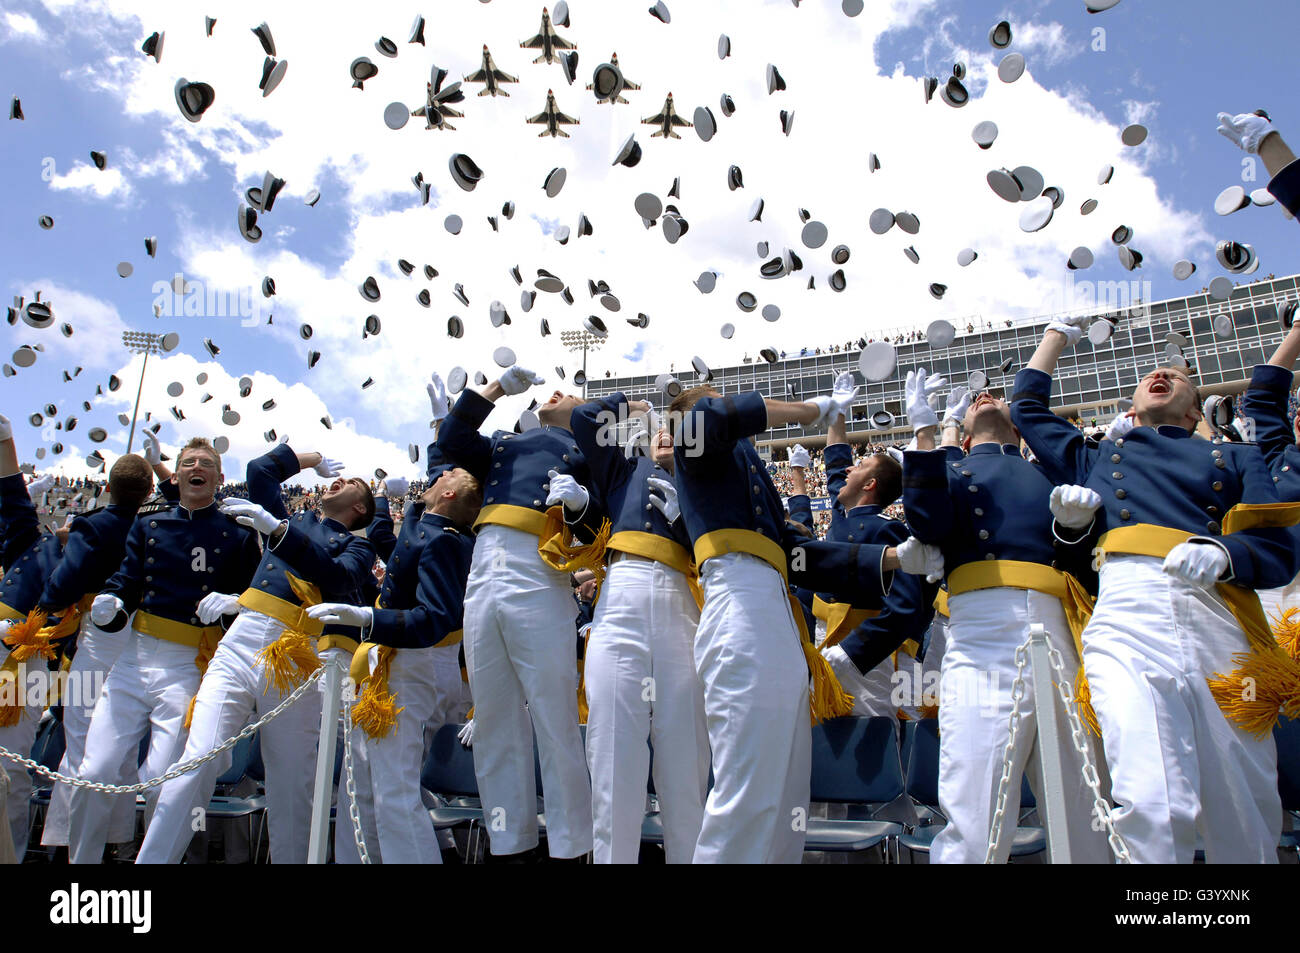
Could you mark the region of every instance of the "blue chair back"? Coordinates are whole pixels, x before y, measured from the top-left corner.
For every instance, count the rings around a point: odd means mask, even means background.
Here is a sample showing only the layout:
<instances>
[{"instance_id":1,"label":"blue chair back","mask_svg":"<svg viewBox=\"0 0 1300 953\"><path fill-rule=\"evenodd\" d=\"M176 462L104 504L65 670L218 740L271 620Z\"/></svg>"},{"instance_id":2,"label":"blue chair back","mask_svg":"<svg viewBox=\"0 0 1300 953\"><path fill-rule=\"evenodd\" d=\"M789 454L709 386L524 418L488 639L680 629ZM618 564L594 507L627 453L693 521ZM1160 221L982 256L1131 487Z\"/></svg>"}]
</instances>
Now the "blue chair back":
<instances>
[{"instance_id":1,"label":"blue chair back","mask_svg":"<svg viewBox=\"0 0 1300 953\"><path fill-rule=\"evenodd\" d=\"M232 763L228 770L218 777L216 782L217 786L233 786L239 784L246 776L253 744L253 737L241 739L231 751Z\"/></svg>"},{"instance_id":2,"label":"blue chair back","mask_svg":"<svg viewBox=\"0 0 1300 953\"><path fill-rule=\"evenodd\" d=\"M63 723L57 719L51 719L39 726L29 757L48 769L57 770L65 752L65 739Z\"/></svg>"},{"instance_id":3,"label":"blue chair back","mask_svg":"<svg viewBox=\"0 0 1300 953\"><path fill-rule=\"evenodd\" d=\"M894 721L889 718L843 717L830 720L812 728L812 767L810 791L812 801L840 803L888 803L904 793L905 788Z\"/></svg>"},{"instance_id":4,"label":"blue chair back","mask_svg":"<svg viewBox=\"0 0 1300 953\"><path fill-rule=\"evenodd\" d=\"M478 791L472 749L463 748L457 736L463 725L449 724L441 727L435 735L421 772L421 783L424 788L436 794L451 796L478 797Z\"/></svg>"},{"instance_id":5,"label":"blue chair back","mask_svg":"<svg viewBox=\"0 0 1300 953\"><path fill-rule=\"evenodd\" d=\"M906 792L920 804L933 808L938 808L939 740L938 719L925 719L920 721L910 721L903 724L906 745L909 753L906 769Z\"/></svg>"},{"instance_id":6,"label":"blue chair back","mask_svg":"<svg viewBox=\"0 0 1300 953\"><path fill-rule=\"evenodd\" d=\"M247 771L248 777L259 783L265 783L265 770L262 753L260 730L252 734Z\"/></svg>"},{"instance_id":7,"label":"blue chair back","mask_svg":"<svg viewBox=\"0 0 1300 953\"><path fill-rule=\"evenodd\" d=\"M1274 730L1274 737L1277 749L1278 775L1278 786L1284 810L1293 811L1300 811L1300 720L1280 717Z\"/></svg>"}]
</instances>

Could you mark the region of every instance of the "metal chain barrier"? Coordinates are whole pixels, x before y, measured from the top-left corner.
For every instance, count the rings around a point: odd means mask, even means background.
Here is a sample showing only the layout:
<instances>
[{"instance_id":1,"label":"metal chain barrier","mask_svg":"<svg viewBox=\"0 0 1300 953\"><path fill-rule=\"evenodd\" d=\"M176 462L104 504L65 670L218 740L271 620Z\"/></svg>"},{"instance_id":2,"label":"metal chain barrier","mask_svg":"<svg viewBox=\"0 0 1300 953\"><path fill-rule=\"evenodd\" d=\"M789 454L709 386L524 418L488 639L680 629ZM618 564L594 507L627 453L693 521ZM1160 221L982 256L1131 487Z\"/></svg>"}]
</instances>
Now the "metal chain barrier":
<instances>
[{"instance_id":1,"label":"metal chain barrier","mask_svg":"<svg viewBox=\"0 0 1300 953\"><path fill-rule=\"evenodd\" d=\"M1094 797L1094 812L1106 828L1108 845L1119 863L1132 864L1132 858L1125 841L1115 828L1109 804L1101 794L1100 781L1074 700L1071 680L1066 678L1063 659L1058 649L1049 642L1047 646L1050 664L1056 677L1055 684L1070 723L1072 742L1082 761L1082 775ZM1024 671L1027 660L1030 637L1014 651L1017 668L1012 690L1012 705L1008 741L1005 749L989 843L985 859L986 864L993 864L997 845L1001 841L1011 777L1012 758L1017 731L1020 703L1025 693Z\"/></svg>"},{"instance_id":2,"label":"metal chain barrier","mask_svg":"<svg viewBox=\"0 0 1300 953\"><path fill-rule=\"evenodd\" d=\"M1071 682L1065 675L1063 659L1058 649L1049 643L1048 648L1049 659L1056 677L1056 686L1070 722L1073 745L1082 759L1082 774L1093 795L1095 813L1106 828L1108 844L1117 861L1122 864L1132 864L1132 859L1124 839L1115 829L1109 803L1101 794L1099 777L1093 761L1089 744L1075 704Z\"/></svg>"},{"instance_id":3,"label":"metal chain barrier","mask_svg":"<svg viewBox=\"0 0 1300 953\"><path fill-rule=\"evenodd\" d=\"M54 781L106 794L117 794L140 793L163 784L201 767L233 747L241 740L250 736L256 731L276 718L285 710L300 699L319 679L325 670L322 665L277 706L260 719L248 725L237 734L201 757L174 766L162 776L133 785L113 785L66 776L0 746L0 758L7 759Z\"/></svg>"},{"instance_id":4,"label":"metal chain barrier","mask_svg":"<svg viewBox=\"0 0 1300 953\"><path fill-rule=\"evenodd\" d=\"M1001 775L998 786L995 810L991 828L989 845L986 853L985 864L993 864L997 846L1001 841L1010 786L1014 747L1018 730L1020 704L1025 694L1024 668L1026 664L1029 642L1028 638L1015 650L1016 674L1012 689L1012 707L1010 717L1008 742L1005 747Z\"/></svg>"},{"instance_id":5,"label":"metal chain barrier","mask_svg":"<svg viewBox=\"0 0 1300 953\"><path fill-rule=\"evenodd\" d=\"M352 825L354 839L360 856L361 864L372 864L365 841L359 810L356 799L356 791L352 750L352 720L351 705L345 700L342 705L344 726L344 753L345 787L348 800L348 814Z\"/></svg>"}]
</instances>

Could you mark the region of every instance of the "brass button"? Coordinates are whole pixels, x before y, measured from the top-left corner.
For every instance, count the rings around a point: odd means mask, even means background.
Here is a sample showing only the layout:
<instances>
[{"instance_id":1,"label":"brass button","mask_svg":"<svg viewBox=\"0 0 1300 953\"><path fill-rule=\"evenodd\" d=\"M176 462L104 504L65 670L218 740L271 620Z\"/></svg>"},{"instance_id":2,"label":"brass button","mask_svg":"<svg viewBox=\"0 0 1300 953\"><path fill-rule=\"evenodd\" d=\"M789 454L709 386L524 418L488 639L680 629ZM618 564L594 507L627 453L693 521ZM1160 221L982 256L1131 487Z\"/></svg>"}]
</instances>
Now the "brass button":
<instances>
[{"instance_id":1,"label":"brass button","mask_svg":"<svg viewBox=\"0 0 1300 953\"><path fill-rule=\"evenodd\" d=\"M1117 480L1122 479L1124 475L1118 471L1114 471L1112 474L1112 478Z\"/></svg>"},{"instance_id":2,"label":"brass button","mask_svg":"<svg viewBox=\"0 0 1300 953\"><path fill-rule=\"evenodd\" d=\"M1127 495L1126 491L1122 488L1118 488L1115 492L1116 497L1119 499L1125 499Z\"/></svg>"},{"instance_id":3,"label":"brass button","mask_svg":"<svg viewBox=\"0 0 1300 953\"><path fill-rule=\"evenodd\" d=\"M1217 515L1219 509L1215 506L1211 505L1206 508L1207 512L1211 515Z\"/></svg>"},{"instance_id":4,"label":"brass button","mask_svg":"<svg viewBox=\"0 0 1300 953\"><path fill-rule=\"evenodd\" d=\"M757 484L752 487L753 492L755 495L759 494L760 490L760 488Z\"/></svg>"},{"instance_id":5,"label":"brass button","mask_svg":"<svg viewBox=\"0 0 1300 953\"><path fill-rule=\"evenodd\" d=\"M969 477L973 475L971 470L961 470L962 476Z\"/></svg>"},{"instance_id":6,"label":"brass button","mask_svg":"<svg viewBox=\"0 0 1300 953\"><path fill-rule=\"evenodd\" d=\"M490 486L494 486L498 485L499 481L495 479L490 481Z\"/></svg>"},{"instance_id":7,"label":"brass button","mask_svg":"<svg viewBox=\"0 0 1300 953\"><path fill-rule=\"evenodd\" d=\"M751 464L750 469L751 473L756 472L756 466L755 466Z\"/></svg>"},{"instance_id":8,"label":"brass button","mask_svg":"<svg viewBox=\"0 0 1300 953\"><path fill-rule=\"evenodd\" d=\"M756 505L755 509L755 513L757 514L761 514L762 512L762 508Z\"/></svg>"},{"instance_id":9,"label":"brass button","mask_svg":"<svg viewBox=\"0 0 1300 953\"><path fill-rule=\"evenodd\" d=\"M652 528L652 523L648 522L646 522L643 527L647 530L651 530Z\"/></svg>"},{"instance_id":10,"label":"brass button","mask_svg":"<svg viewBox=\"0 0 1300 953\"><path fill-rule=\"evenodd\" d=\"M645 506L646 511L649 511L653 509L653 504L649 503L648 502Z\"/></svg>"},{"instance_id":11,"label":"brass button","mask_svg":"<svg viewBox=\"0 0 1300 953\"><path fill-rule=\"evenodd\" d=\"M1207 532L1213 535L1218 535L1221 531L1220 523L1213 521L1206 523L1206 528Z\"/></svg>"},{"instance_id":12,"label":"brass button","mask_svg":"<svg viewBox=\"0 0 1300 953\"><path fill-rule=\"evenodd\" d=\"M1220 481L1214 481L1211 485L1213 490L1217 491L1221 491L1223 488L1223 483Z\"/></svg>"},{"instance_id":13,"label":"brass button","mask_svg":"<svg viewBox=\"0 0 1300 953\"><path fill-rule=\"evenodd\" d=\"M982 517L984 515L984 511L981 507L976 507L973 511L974 515Z\"/></svg>"},{"instance_id":14,"label":"brass button","mask_svg":"<svg viewBox=\"0 0 1300 953\"><path fill-rule=\"evenodd\" d=\"M488 497L486 501L489 504L494 502L495 501L495 497Z\"/></svg>"},{"instance_id":15,"label":"brass button","mask_svg":"<svg viewBox=\"0 0 1300 953\"><path fill-rule=\"evenodd\" d=\"M981 529L978 533L978 538L981 540L987 540L990 534L987 530Z\"/></svg>"},{"instance_id":16,"label":"brass button","mask_svg":"<svg viewBox=\"0 0 1300 953\"><path fill-rule=\"evenodd\" d=\"M495 464L494 462L494 468L498 468L502 467L500 462L496 462Z\"/></svg>"},{"instance_id":17,"label":"brass button","mask_svg":"<svg viewBox=\"0 0 1300 953\"><path fill-rule=\"evenodd\" d=\"M1220 458L1215 460L1215 466L1220 469L1226 469L1226 464L1224 460Z\"/></svg>"},{"instance_id":18,"label":"brass button","mask_svg":"<svg viewBox=\"0 0 1300 953\"><path fill-rule=\"evenodd\" d=\"M1115 446L1122 449L1124 445L1124 438L1119 438L1114 441Z\"/></svg>"},{"instance_id":19,"label":"brass button","mask_svg":"<svg viewBox=\"0 0 1300 953\"><path fill-rule=\"evenodd\" d=\"M499 446L495 449L497 453L501 453L505 451L503 446Z\"/></svg>"},{"instance_id":20,"label":"brass button","mask_svg":"<svg viewBox=\"0 0 1300 953\"><path fill-rule=\"evenodd\" d=\"M984 557L985 560L992 560L996 559L995 554L991 553L987 553Z\"/></svg>"},{"instance_id":21,"label":"brass button","mask_svg":"<svg viewBox=\"0 0 1300 953\"><path fill-rule=\"evenodd\" d=\"M1289 465L1285 465L1281 467L1282 472L1286 472L1290 470L1290 469Z\"/></svg>"},{"instance_id":22,"label":"brass button","mask_svg":"<svg viewBox=\"0 0 1300 953\"><path fill-rule=\"evenodd\" d=\"M970 493L974 493L978 492L978 486L971 484L973 485L968 486L968 490Z\"/></svg>"},{"instance_id":23,"label":"brass button","mask_svg":"<svg viewBox=\"0 0 1300 953\"><path fill-rule=\"evenodd\" d=\"M1130 511L1126 509L1122 509L1120 512L1121 519L1126 520L1130 519L1131 515Z\"/></svg>"},{"instance_id":24,"label":"brass button","mask_svg":"<svg viewBox=\"0 0 1300 953\"><path fill-rule=\"evenodd\" d=\"M1217 458L1215 459L1222 457L1222 451L1218 449L1214 449L1212 452L1212 457Z\"/></svg>"},{"instance_id":25,"label":"brass button","mask_svg":"<svg viewBox=\"0 0 1300 953\"><path fill-rule=\"evenodd\" d=\"M156 520L151 520L150 523L150 528L157 528L157 524L158 525Z\"/></svg>"},{"instance_id":26,"label":"brass button","mask_svg":"<svg viewBox=\"0 0 1300 953\"><path fill-rule=\"evenodd\" d=\"M563 454L562 457L562 461L566 463L570 462L569 461L569 455L567 454Z\"/></svg>"},{"instance_id":27,"label":"brass button","mask_svg":"<svg viewBox=\"0 0 1300 953\"><path fill-rule=\"evenodd\" d=\"M533 506L541 506L542 504L541 500L539 499L534 499L533 504Z\"/></svg>"},{"instance_id":28,"label":"brass button","mask_svg":"<svg viewBox=\"0 0 1300 953\"><path fill-rule=\"evenodd\" d=\"M1121 462L1121 455L1117 453L1111 455L1111 462L1116 463Z\"/></svg>"}]
</instances>

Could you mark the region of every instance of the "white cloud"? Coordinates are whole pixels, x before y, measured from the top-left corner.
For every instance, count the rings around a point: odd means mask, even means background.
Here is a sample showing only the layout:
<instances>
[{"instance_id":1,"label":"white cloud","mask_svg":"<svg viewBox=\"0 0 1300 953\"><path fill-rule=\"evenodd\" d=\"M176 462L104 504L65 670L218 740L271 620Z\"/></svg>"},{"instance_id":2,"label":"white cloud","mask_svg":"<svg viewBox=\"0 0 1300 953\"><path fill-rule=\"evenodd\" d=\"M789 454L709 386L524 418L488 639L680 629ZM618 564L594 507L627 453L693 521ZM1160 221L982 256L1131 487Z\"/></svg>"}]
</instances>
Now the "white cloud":
<instances>
[{"instance_id":1,"label":"white cloud","mask_svg":"<svg viewBox=\"0 0 1300 953\"><path fill-rule=\"evenodd\" d=\"M110 165L102 171L93 165L77 162L69 172L54 176L49 183L50 187L57 191L73 191L103 199L116 195L123 200L131 194L131 186L120 170Z\"/></svg>"},{"instance_id":2,"label":"white cloud","mask_svg":"<svg viewBox=\"0 0 1300 953\"><path fill-rule=\"evenodd\" d=\"M1014 28L1014 48L1021 52L1043 60L1048 66L1054 66L1080 55L1087 48L1086 44L1075 40L1069 36L1063 24L1054 21L1046 24L1033 22L1016 24Z\"/></svg>"},{"instance_id":3,"label":"white cloud","mask_svg":"<svg viewBox=\"0 0 1300 953\"><path fill-rule=\"evenodd\" d=\"M8 11L3 15L4 30L0 32L0 44L14 40L33 38L39 38L43 35L39 25L31 15L19 12Z\"/></svg>"}]
</instances>

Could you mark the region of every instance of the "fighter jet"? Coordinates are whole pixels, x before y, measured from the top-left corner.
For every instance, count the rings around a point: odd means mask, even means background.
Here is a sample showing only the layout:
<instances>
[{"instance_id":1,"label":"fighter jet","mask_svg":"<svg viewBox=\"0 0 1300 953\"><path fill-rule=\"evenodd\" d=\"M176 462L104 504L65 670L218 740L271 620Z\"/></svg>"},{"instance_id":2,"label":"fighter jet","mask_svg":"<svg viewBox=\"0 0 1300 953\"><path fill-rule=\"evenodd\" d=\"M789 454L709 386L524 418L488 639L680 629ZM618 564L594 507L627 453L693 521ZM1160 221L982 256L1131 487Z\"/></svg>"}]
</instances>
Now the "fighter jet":
<instances>
[{"instance_id":1,"label":"fighter jet","mask_svg":"<svg viewBox=\"0 0 1300 953\"><path fill-rule=\"evenodd\" d=\"M461 89L459 80L444 88L442 84L447 75L447 71L435 65L431 69L431 82L427 85L427 99L425 105L413 111L412 115L426 117L426 129L455 130L456 127L445 121L448 118L462 118L464 114L452 108L450 103L458 103L464 100L464 93Z\"/></svg>"},{"instance_id":2,"label":"fighter jet","mask_svg":"<svg viewBox=\"0 0 1300 953\"><path fill-rule=\"evenodd\" d=\"M558 36L551 22L548 10L544 6L541 22L541 32L532 38L521 43L520 48L537 49L542 50L542 54L533 62L551 64L556 60L556 51L577 49L576 45Z\"/></svg>"},{"instance_id":3,"label":"fighter jet","mask_svg":"<svg viewBox=\"0 0 1300 953\"><path fill-rule=\"evenodd\" d=\"M675 112L672 93L668 93L662 112L657 115L643 119L641 124L649 124L659 126L658 130L652 133L650 137L681 138L677 133L673 131L673 127L693 127L692 123L684 119Z\"/></svg>"},{"instance_id":4,"label":"fighter jet","mask_svg":"<svg viewBox=\"0 0 1300 953\"><path fill-rule=\"evenodd\" d=\"M629 81L624 74L623 79L623 90L637 91L641 89L641 85ZM606 102L615 103L628 104L628 101L620 94L611 99L604 99L600 98L598 93L597 100L598 103ZM613 53L610 59L610 63L621 71L621 68L619 64L617 54ZM588 90L594 90L594 83L586 85Z\"/></svg>"},{"instance_id":5,"label":"fighter jet","mask_svg":"<svg viewBox=\"0 0 1300 953\"><path fill-rule=\"evenodd\" d=\"M547 128L538 137L543 137L547 135L568 138L569 134L560 129L559 125L566 125L579 124L579 120L559 112L552 89L548 91L548 96L545 111L527 120L527 124L545 124Z\"/></svg>"},{"instance_id":6,"label":"fighter jet","mask_svg":"<svg viewBox=\"0 0 1300 953\"><path fill-rule=\"evenodd\" d=\"M499 84L508 83L518 83L518 77L512 76L497 68L486 44L484 45L482 55L482 67L479 71L464 77L465 82L485 83L485 88L477 94L481 96L490 95L494 97L498 95L509 97L509 93L500 88Z\"/></svg>"}]
</instances>

